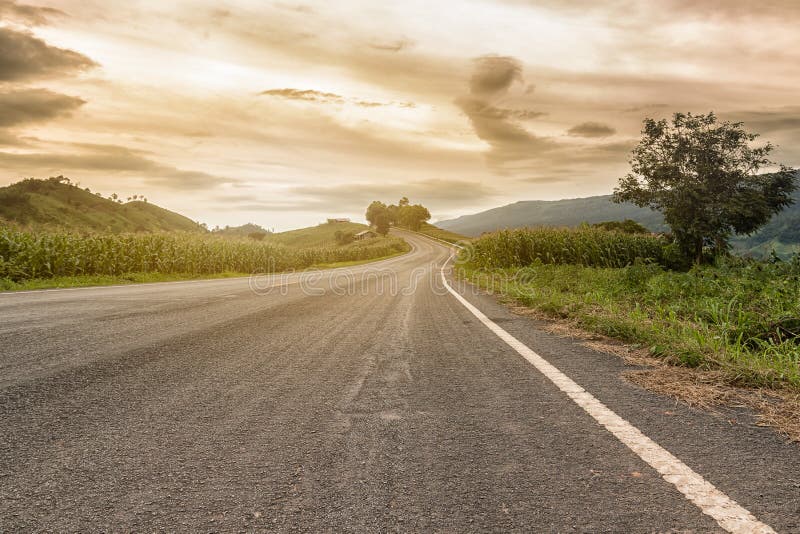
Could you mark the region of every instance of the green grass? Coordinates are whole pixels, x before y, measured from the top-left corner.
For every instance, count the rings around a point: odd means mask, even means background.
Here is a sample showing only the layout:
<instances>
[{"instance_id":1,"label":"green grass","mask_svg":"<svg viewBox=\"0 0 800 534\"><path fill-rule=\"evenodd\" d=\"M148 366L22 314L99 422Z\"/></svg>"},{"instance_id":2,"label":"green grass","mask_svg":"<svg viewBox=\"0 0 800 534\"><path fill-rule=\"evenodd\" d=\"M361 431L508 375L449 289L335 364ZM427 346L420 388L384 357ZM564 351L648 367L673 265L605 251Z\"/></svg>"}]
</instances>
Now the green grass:
<instances>
[{"instance_id":1,"label":"green grass","mask_svg":"<svg viewBox=\"0 0 800 534\"><path fill-rule=\"evenodd\" d=\"M341 222L337 223L324 223L316 226L267 235L265 241L279 244L291 247L300 248L333 246L336 245L335 235L337 231L357 233L370 228L363 224L348 222Z\"/></svg>"},{"instance_id":2,"label":"green grass","mask_svg":"<svg viewBox=\"0 0 800 534\"><path fill-rule=\"evenodd\" d=\"M470 240L468 237L446 230L437 227L428 223L423 223L419 231L421 233L437 239L451 243L455 243L457 244L466 242Z\"/></svg>"},{"instance_id":3,"label":"green grass","mask_svg":"<svg viewBox=\"0 0 800 534\"><path fill-rule=\"evenodd\" d=\"M28 179L0 189L0 219L25 227L40 229L62 229L84 232L111 232L115 233L176 231L204 233L205 229L187 217L144 201L134 201L120 204L75 186L50 180L36 180Z\"/></svg>"},{"instance_id":4,"label":"green grass","mask_svg":"<svg viewBox=\"0 0 800 534\"><path fill-rule=\"evenodd\" d=\"M669 271L657 265L640 262L623 267L595 267L571 264L544 264L540 262L526 267L490 267L485 264L462 263L456 268L459 276L555 318L574 320L583 329L647 347L652 354L676 365L722 370L730 383L745 386L799 389L800 385L800 342L790 333L800 330L800 260L775 264L731 259L718 265L692 269L688 272Z\"/></svg>"},{"instance_id":5,"label":"green grass","mask_svg":"<svg viewBox=\"0 0 800 534\"><path fill-rule=\"evenodd\" d=\"M225 273L206 274L176 273L165 274L159 273L129 273L122 275L87 275L32 279L16 282L6 279L0 279L0 291L21 291L60 288L72 288L96 286L105 286L192 280L215 279L243 277L249 276L249 273Z\"/></svg>"}]
</instances>

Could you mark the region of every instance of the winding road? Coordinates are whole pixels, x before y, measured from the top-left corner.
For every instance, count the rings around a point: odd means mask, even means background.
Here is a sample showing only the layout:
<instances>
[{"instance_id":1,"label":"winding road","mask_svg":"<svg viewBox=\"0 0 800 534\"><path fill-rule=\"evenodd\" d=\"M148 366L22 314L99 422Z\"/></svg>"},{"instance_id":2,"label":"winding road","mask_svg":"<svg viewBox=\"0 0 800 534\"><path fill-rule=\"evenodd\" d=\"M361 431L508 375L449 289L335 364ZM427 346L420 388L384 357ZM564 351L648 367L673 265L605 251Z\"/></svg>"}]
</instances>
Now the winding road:
<instances>
[{"instance_id":1,"label":"winding road","mask_svg":"<svg viewBox=\"0 0 800 534\"><path fill-rule=\"evenodd\" d=\"M746 410L699 411L636 387L619 376L630 367L617 358L544 332L537 323L513 314L492 297L450 279L446 265L450 248L413 234L403 234L414 248L410 253L376 263L309 274L0 294L0 532L78 531L351 532L800 532L800 450L772 430L758 426Z\"/></svg>"}]
</instances>

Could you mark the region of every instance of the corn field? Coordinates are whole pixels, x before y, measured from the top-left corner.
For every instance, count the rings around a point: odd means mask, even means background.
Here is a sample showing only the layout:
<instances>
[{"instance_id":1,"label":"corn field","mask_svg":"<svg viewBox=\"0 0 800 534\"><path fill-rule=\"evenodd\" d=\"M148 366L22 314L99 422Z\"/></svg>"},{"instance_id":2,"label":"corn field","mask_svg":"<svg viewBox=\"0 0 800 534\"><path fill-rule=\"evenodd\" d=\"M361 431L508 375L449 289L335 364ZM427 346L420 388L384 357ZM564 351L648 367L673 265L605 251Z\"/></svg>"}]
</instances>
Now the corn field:
<instances>
[{"instance_id":1,"label":"corn field","mask_svg":"<svg viewBox=\"0 0 800 534\"><path fill-rule=\"evenodd\" d=\"M373 259L404 250L407 245L399 238L386 238L363 244L296 249L269 243L240 240L233 240L185 234L143 234L113 235L107 234L87 235L65 232L36 233L0 227L0 279L5 278L17 282L29 279L85 275L117 275L129 273L162 273L211 274L227 272L276 272L306 268L316 264Z\"/></svg>"},{"instance_id":2,"label":"corn field","mask_svg":"<svg viewBox=\"0 0 800 534\"><path fill-rule=\"evenodd\" d=\"M476 266L484 268L498 268L522 267L537 263L548 264L572 264L593 267L623 267L633 263L638 259L663 263L665 242L652 236L623 234L592 228L573 229L529 228L527 229L504 230L482 236L471 243L468 260Z\"/></svg>"}]
</instances>

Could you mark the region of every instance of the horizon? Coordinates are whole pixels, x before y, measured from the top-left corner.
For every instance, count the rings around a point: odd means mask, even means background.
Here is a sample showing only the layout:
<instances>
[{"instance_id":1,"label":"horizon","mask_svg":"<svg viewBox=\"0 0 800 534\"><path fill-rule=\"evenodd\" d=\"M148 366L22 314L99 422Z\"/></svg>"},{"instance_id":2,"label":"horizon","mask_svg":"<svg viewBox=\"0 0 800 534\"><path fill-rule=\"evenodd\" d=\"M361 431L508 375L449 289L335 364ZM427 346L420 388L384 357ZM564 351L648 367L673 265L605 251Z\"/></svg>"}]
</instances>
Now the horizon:
<instances>
[{"instance_id":1,"label":"horizon","mask_svg":"<svg viewBox=\"0 0 800 534\"><path fill-rule=\"evenodd\" d=\"M137 3L62 0L57 2L0 0L0 187L27 177L45 178L61 174L104 194L145 194L151 202L213 227L251 223L279 231L310 226L333 216L362 221L367 204L374 199L393 202L404 195L429 207L436 222L527 200L547 201L607 195L628 168L627 155L639 138L642 118L665 118L676 112L716 112L721 119L737 121L776 145L775 160L800 167L800 147L792 142L800 131L800 107L795 100L800 79L800 3L774 0L755 6L743 0L702 4L673 0L658 5L634 0L539 2L512 0L382 6L361 2L172 2L167 5L148 0ZM445 31L435 23L448 19Z\"/></svg>"}]
</instances>

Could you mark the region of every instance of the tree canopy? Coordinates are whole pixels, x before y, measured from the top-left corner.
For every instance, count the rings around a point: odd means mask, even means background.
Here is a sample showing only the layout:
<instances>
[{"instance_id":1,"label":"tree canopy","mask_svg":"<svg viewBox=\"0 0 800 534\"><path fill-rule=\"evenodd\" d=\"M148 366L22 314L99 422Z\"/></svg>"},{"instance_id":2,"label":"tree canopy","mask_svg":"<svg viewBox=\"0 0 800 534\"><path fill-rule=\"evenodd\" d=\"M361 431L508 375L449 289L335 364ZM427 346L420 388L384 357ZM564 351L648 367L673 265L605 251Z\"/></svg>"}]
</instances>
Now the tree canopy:
<instances>
[{"instance_id":1,"label":"tree canopy","mask_svg":"<svg viewBox=\"0 0 800 534\"><path fill-rule=\"evenodd\" d=\"M676 113L670 121L645 119L642 138L631 154L631 172L620 180L614 194L615 202L627 202L661 211L683 253L699 263L704 259L704 247L712 247L716 255L728 250L728 240L734 234L751 234L768 222L771 217L793 202L791 194L796 187L794 170L782 165L778 166L768 157L775 147L769 143L757 147L751 146L759 134L747 132L740 122L719 121L713 112L705 115ZM778 172L759 174L760 170L778 167Z\"/></svg>"},{"instance_id":2,"label":"tree canopy","mask_svg":"<svg viewBox=\"0 0 800 534\"><path fill-rule=\"evenodd\" d=\"M419 230L423 222L428 221L431 217L429 210L420 204L411 204L407 197L402 197L399 201L397 205L387 205L377 200L372 202L367 209L366 214L366 219L375 227L377 232L385 235L391 225L401 226L415 231Z\"/></svg>"}]
</instances>

